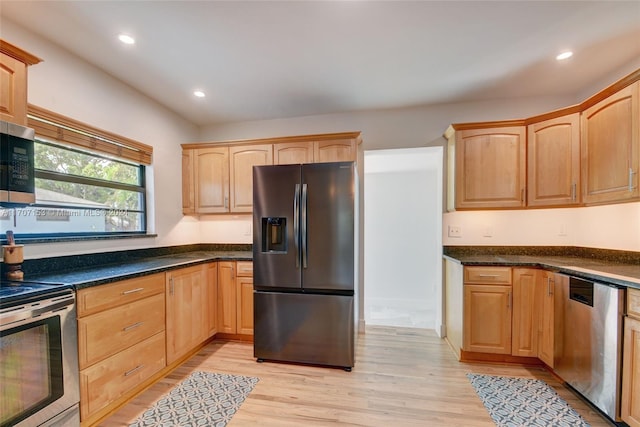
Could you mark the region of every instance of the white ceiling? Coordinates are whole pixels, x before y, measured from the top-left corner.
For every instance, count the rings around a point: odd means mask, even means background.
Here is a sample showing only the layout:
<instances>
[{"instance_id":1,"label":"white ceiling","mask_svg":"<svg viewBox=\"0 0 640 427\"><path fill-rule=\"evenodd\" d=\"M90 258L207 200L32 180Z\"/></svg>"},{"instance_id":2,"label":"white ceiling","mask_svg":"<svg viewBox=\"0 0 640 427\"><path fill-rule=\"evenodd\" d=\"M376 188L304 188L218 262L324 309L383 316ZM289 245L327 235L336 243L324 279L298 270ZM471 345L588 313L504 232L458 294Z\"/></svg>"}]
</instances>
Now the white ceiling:
<instances>
[{"instance_id":1,"label":"white ceiling","mask_svg":"<svg viewBox=\"0 0 640 427\"><path fill-rule=\"evenodd\" d=\"M375 1L21 1L1 0L0 15L60 45L198 125L376 109L397 108L501 98L554 95L573 95L629 62L640 58L640 1ZM576 55L565 63L557 63L553 57L563 49L572 49ZM116 36L123 31L138 39L133 47L121 45ZM208 97L197 100L191 93L195 88L205 91Z\"/></svg>"}]
</instances>

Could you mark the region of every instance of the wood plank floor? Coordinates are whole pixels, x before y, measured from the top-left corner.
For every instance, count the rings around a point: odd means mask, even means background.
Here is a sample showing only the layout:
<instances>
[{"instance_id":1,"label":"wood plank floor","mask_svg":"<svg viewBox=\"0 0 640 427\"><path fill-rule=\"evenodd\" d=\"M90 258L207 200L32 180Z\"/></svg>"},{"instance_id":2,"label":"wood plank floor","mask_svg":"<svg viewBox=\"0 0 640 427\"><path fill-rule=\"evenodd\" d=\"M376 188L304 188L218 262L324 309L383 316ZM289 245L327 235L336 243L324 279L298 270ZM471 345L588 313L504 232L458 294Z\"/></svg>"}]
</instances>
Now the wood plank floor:
<instances>
[{"instance_id":1,"label":"wood plank floor","mask_svg":"<svg viewBox=\"0 0 640 427\"><path fill-rule=\"evenodd\" d=\"M466 426L494 426L486 410L466 377L468 372L542 379L551 386L594 427L612 425L543 368L536 368L495 364L459 363L445 341L438 338L432 330L369 326L358 341L356 352L356 364L352 372L335 369L276 363L257 363L253 357L253 346L249 343L214 341L180 367L140 395L101 424L106 427L127 425L177 383L184 379L194 370L198 370L258 377L259 381L228 426L317 426L332 425L355 426Z\"/></svg>"}]
</instances>

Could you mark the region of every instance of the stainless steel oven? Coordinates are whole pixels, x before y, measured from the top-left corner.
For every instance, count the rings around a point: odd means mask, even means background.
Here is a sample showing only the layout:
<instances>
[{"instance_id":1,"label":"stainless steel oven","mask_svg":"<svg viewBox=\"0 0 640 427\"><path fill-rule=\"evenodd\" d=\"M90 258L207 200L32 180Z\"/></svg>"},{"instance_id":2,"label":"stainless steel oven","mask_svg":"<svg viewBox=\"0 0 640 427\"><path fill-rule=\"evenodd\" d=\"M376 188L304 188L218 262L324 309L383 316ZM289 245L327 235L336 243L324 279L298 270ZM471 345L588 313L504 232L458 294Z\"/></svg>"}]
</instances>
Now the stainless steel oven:
<instances>
[{"instance_id":1,"label":"stainless steel oven","mask_svg":"<svg viewBox=\"0 0 640 427\"><path fill-rule=\"evenodd\" d=\"M0 426L76 426L80 425L79 410L79 391L75 294L74 290L58 286L41 284L19 283L15 284L3 284L0 290Z\"/></svg>"}]
</instances>

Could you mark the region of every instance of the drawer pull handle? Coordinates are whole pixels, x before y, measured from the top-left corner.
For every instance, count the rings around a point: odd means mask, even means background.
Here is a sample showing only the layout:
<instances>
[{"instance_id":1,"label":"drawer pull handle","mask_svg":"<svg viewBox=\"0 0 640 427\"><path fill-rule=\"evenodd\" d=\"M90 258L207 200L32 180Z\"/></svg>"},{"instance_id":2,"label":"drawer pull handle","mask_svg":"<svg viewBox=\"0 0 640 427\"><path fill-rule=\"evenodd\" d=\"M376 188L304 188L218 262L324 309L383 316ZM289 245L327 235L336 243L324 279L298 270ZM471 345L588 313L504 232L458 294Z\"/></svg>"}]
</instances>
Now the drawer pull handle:
<instances>
[{"instance_id":1,"label":"drawer pull handle","mask_svg":"<svg viewBox=\"0 0 640 427\"><path fill-rule=\"evenodd\" d=\"M127 332L128 331L139 327L143 325L144 322L138 322L124 328L123 327L123 331Z\"/></svg>"},{"instance_id":2,"label":"drawer pull handle","mask_svg":"<svg viewBox=\"0 0 640 427\"><path fill-rule=\"evenodd\" d=\"M486 278L496 278L500 277L500 275L494 274L479 274L479 277Z\"/></svg>"},{"instance_id":3,"label":"drawer pull handle","mask_svg":"<svg viewBox=\"0 0 640 427\"><path fill-rule=\"evenodd\" d=\"M122 295L126 295L139 292L145 289L141 287L142 288L137 288L125 291L122 292Z\"/></svg>"},{"instance_id":4,"label":"drawer pull handle","mask_svg":"<svg viewBox=\"0 0 640 427\"><path fill-rule=\"evenodd\" d=\"M124 375L125 377L130 375L136 372L144 367L143 363L130 370L125 372Z\"/></svg>"}]
</instances>

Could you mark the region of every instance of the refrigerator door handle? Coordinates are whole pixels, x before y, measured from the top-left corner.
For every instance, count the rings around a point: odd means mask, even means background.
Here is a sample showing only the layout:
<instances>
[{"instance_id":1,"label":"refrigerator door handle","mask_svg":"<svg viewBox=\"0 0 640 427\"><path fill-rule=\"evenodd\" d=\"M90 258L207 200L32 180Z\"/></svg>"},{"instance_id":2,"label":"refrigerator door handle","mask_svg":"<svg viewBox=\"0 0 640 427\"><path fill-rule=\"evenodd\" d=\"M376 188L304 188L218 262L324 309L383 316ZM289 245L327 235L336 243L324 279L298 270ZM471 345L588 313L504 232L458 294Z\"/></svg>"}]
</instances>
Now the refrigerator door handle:
<instances>
[{"instance_id":1,"label":"refrigerator door handle","mask_svg":"<svg viewBox=\"0 0 640 427\"><path fill-rule=\"evenodd\" d=\"M299 205L300 197L300 184L295 184L295 191L293 203L294 214L293 217L293 230L295 247L296 261L296 269L300 268L300 262L299 231L300 211Z\"/></svg>"},{"instance_id":2,"label":"refrigerator door handle","mask_svg":"<svg viewBox=\"0 0 640 427\"><path fill-rule=\"evenodd\" d=\"M307 215L307 184L303 184L302 189L302 200L301 205L302 212L301 219L302 223L301 225L302 231L301 229L302 237L301 235L302 256L302 260L303 268L307 268L308 255L307 250L307 224L308 220Z\"/></svg>"}]
</instances>

